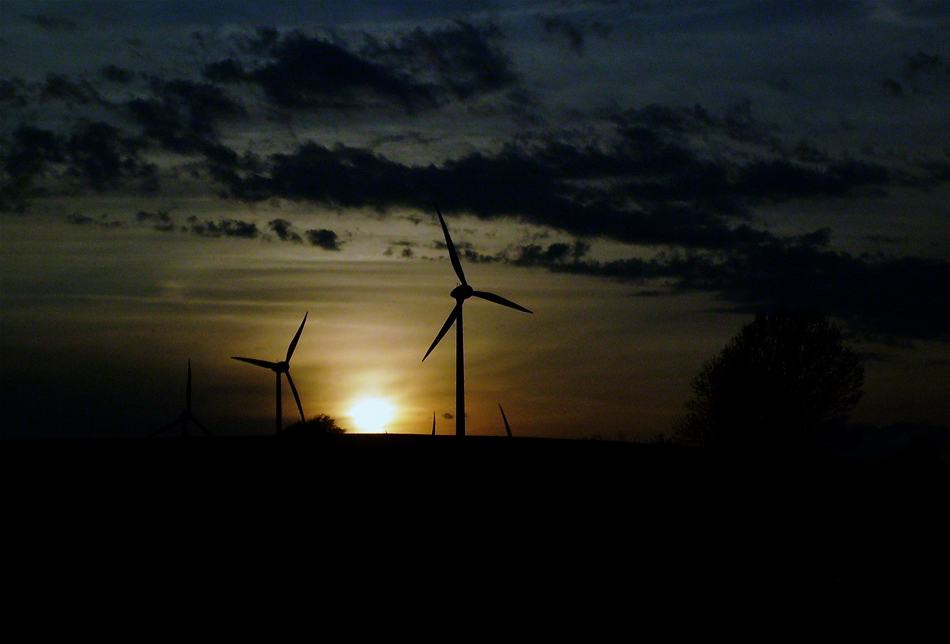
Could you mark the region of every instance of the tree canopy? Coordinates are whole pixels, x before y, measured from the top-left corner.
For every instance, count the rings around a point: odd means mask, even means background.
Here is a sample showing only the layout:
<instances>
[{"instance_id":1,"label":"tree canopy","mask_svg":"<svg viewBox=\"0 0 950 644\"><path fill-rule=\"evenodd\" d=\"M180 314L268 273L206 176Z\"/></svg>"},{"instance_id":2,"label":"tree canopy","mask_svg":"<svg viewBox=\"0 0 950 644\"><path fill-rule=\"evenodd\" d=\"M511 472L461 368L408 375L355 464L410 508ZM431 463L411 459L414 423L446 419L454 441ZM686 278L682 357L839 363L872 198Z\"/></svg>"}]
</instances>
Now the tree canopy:
<instances>
[{"instance_id":1,"label":"tree canopy","mask_svg":"<svg viewBox=\"0 0 950 644\"><path fill-rule=\"evenodd\" d=\"M688 410L678 427L679 436L691 444L732 451L813 450L826 433L842 425L861 398L864 372L854 351L844 345L841 330L822 315L778 311L759 315L732 338L719 355L704 365L691 384L695 396L685 404Z\"/></svg>"}]
</instances>

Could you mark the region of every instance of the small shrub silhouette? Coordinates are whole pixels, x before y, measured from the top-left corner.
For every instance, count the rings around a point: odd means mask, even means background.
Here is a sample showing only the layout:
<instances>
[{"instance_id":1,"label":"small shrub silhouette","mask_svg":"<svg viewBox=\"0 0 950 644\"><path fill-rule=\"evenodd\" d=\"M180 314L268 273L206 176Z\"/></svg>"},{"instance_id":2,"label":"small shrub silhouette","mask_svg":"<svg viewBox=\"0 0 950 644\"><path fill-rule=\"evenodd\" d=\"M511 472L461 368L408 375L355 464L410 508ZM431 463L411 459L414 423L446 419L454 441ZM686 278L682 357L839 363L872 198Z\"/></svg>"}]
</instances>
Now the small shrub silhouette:
<instances>
[{"instance_id":1,"label":"small shrub silhouette","mask_svg":"<svg viewBox=\"0 0 950 644\"><path fill-rule=\"evenodd\" d=\"M304 422L298 421L285 428L282 433L286 436L305 436L328 435L342 435L347 431L338 425L335 419L325 414L321 414L310 418Z\"/></svg>"}]
</instances>

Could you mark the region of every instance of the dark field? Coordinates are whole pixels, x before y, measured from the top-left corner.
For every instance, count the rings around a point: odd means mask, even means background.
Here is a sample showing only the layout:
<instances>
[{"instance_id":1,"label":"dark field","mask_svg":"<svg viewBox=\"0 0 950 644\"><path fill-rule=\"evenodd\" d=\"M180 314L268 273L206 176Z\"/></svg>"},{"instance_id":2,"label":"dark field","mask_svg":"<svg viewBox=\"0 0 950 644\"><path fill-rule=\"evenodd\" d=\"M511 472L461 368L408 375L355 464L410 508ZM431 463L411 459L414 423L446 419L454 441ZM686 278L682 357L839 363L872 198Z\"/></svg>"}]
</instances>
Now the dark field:
<instances>
[{"instance_id":1,"label":"dark field","mask_svg":"<svg viewBox=\"0 0 950 644\"><path fill-rule=\"evenodd\" d=\"M871 587L893 591L928 587L946 580L946 519L950 472L946 463L934 460L818 460L760 463L714 458L697 451L663 445L489 437L348 435L323 438L252 438L26 442L0 444L9 561L28 562L49 579L106 576L114 587L141 588L145 580L155 580L153 591L182 583L214 602L251 587L275 600L289 582L357 598L366 592L403 602L407 593L422 593L420 600L444 602L452 592L486 601L519 603L553 595L566 602L599 596L635 603L646 594L673 602L731 604L737 592L760 598L782 595L833 598Z\"/></svg>"}]
</instances>

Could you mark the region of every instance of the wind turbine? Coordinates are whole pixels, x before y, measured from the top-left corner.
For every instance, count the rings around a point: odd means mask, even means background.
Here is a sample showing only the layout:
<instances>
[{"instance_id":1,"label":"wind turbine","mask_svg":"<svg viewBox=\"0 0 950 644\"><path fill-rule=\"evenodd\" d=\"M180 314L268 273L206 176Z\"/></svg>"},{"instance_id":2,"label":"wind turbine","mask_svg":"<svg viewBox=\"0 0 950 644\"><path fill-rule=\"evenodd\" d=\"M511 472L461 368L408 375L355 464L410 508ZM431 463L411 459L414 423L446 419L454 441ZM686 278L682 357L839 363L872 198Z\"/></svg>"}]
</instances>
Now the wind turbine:
<instances>
[{"instance_id":1,"label":"wind turbine","mask_svg":"<svg viewBox=\"0 0 950 644\"><path fill-rule=\"evenodd\" d=\"M436 415L434 411L433 413L432 430L431 435L435 436L436 434Z\"/></svg>"},{"instance_id":2,"label":"wind turbine","mask_svg":"<svg viewBox=\"0 0 950 644\"><path fill-rule=\"evenodd\" d=\"M192 391L191 362L189 358L188 363L186 394L186 407L176 420L153 432L149 436L151 437L166 431L180 424L182 428L182 438L186 437L187 433L187 425L188 421L195 423L207 436L212 436L208 429L199 421L194 417L191 411Z\"/></svg>"},{"instance_id":3,"label":"wind turbine","mask_svg":"<svg viewBox=\"0 0 950 644\"><path fill-rule=\"evenodd\" d=\"M463 329L463 302L471 297L476 297L521 311L531 313L531 311L511 301L491 293L474 290L467 282L455 248L443 217L437 205L436 209L446 241L447 247L452 265L457 276L461 283L449 293L456 301L455 306L423 358L423 362L455 322L457 331L456 354L456 375L457 379L456 394L456 436L465 436L464 362Z\"/></svg>"},{"instance_id":4,"label":"wind turbine","mask_svg":"<svg viewBox=\"0 0 950 644\"><path fill-rule=\"evenodd\" d=\"M499 408L501 412L505 426L506 432L508 437L512 437L512 433L507 419L504 410L499 402Z\"/></svg>"},{"instance_id":5,"label":"wind turbine","mask_svg":"<svg viewBox=\"0 0 950 644\"><path fill-rule=\"evenodd\" d=\"M281 385L281 376L285 375L293 393L302 421L305 422L303 410L298 393L289 372L289 363L296 347L307 318L307 312L288 348L285 360L281 362L272 362L242 357L231 357L233 359L272 370L276 373L276 431L278 435L282 428Z\"/></svg>"}]
</instances>

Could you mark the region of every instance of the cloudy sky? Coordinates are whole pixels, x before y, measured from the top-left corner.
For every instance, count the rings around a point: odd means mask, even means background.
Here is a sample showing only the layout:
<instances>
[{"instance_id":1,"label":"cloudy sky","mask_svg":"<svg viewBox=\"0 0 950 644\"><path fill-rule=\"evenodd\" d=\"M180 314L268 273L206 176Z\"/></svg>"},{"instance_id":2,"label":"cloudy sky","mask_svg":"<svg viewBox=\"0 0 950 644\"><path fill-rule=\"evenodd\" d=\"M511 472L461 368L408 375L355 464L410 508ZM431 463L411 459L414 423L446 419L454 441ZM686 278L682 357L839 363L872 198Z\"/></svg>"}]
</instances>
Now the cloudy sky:
<instances>
[{"instance_id":1,"label":"cloudy sky","mask_svg":"<svg viewBox=\"0 0 950 644\"><path fill-rule=\"evenodd\" d=\"M291 367L307 416L326 413L356 431L350 409L362 398L382 398L396 408L389 432L427 432L436 413L439 433L454 433L454 333L421 360L452 307L453 274L433 204L444 212L470 282L534 310L531 316L480 300L468 301L465 315L468 433L502 435L501 403L517 435L646 439L669 430L690 394L689 382L755 312L780 307L821 311L839 322L866 366L865 396L852 417L857 423L947 423L950 418L950 10L945 2L908 0L585 2L396 2L0 0L0 350L3 436L141 436L175 418L182 408L188 359L194 371L194 414L218 434L262 434L274 431L273 374L229 359L232 355L280 361L305 313L310 313ZM285 386L284 411L289 423L296 409Z\"/></svg>"}]
</instances>

